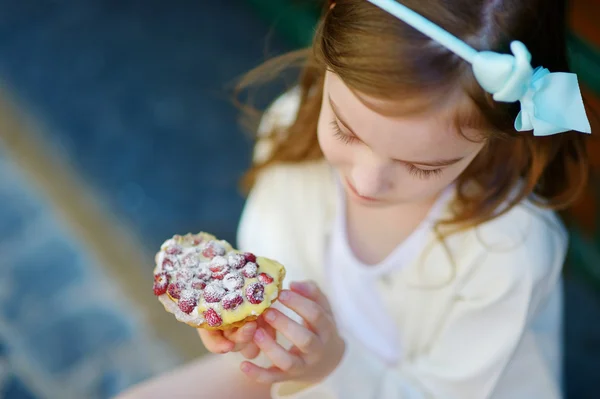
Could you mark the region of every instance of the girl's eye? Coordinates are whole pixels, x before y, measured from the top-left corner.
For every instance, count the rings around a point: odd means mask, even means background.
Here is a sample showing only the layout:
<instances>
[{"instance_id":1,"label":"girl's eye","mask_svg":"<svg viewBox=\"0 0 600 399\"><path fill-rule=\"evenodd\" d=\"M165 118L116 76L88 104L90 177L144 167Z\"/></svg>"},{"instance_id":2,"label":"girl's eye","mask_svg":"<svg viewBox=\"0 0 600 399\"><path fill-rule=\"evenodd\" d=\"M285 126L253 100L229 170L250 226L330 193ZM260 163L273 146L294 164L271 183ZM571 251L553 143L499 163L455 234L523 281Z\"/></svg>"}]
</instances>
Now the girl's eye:
<instances>
[{"instance_id":1,"label":"girl's eye","mask_svg":"<svg viewBox=\"0 0 600 399\"><path fill-rule=\"evenodd\" d=\"M441 175L444 169L437 169L429 170L421 169L415 166L410 164L406 164L410 174L419 178L424 179ZM356 137L346 134L342 131L339 125L335 119L331 121L331 126L334 131L334 136L343 143L348 145L359 141Z\"/></svg>"},{"instance_id":2,"label":"girl's eye","mask_svg":"<svg viewBox=\"0 0 600 399\"><path fill-rule=\"evenodd\" d=\"M331 127L333 128L334 132L334 136L343 143L349 145L359 140L356 137L346 134L340 129L339 125L335 119L331 121Z\"/></svg>"},{"instance_id":3,"label":"girl's eye","mask_svg":"<svg viewBox=\"0 0 600 399\"><path fill-rule=\"evenodd\" d=\"M442 174L443 170L444 169L438 169L428 170L417 168L417 167L413 165L407 164L407 168L409 169L409 173L417 177L422 179L426 179L432 177L440 176Z\"/></svg>"}]
</instances>

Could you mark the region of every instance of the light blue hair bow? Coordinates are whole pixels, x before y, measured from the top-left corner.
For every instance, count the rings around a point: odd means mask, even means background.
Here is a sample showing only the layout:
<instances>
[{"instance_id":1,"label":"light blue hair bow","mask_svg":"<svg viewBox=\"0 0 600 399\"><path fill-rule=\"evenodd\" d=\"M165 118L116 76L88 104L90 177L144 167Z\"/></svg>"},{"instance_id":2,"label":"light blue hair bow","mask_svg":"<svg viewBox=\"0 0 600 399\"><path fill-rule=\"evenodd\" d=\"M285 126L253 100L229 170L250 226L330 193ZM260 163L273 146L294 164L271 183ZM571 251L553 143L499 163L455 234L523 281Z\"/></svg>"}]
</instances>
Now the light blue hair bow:
<instances>
[{"instance_id":1,"label":"light blue hair bow","mask_svg":"<svg viewBox=\"0 0 600 399\"><path fill-rule=\"evenodd\" d=\"M367 0L373 4L390 13L427 36L438 42L471 64L476 79L483 89L492 94L495 101L504 102L520 102L521 110L515 121L515 129L519 131L533 130L534 136L546 136L573 130L585 133L591 133L591 128L586 113L576 74L570 73L551 73L541 66L533 70L531 64L531 55L524 44L518 41L513 41L510 47L513 55L485 51L479 52L464 42L412 10L394 0Z\"/></svg>"}]
</instances>

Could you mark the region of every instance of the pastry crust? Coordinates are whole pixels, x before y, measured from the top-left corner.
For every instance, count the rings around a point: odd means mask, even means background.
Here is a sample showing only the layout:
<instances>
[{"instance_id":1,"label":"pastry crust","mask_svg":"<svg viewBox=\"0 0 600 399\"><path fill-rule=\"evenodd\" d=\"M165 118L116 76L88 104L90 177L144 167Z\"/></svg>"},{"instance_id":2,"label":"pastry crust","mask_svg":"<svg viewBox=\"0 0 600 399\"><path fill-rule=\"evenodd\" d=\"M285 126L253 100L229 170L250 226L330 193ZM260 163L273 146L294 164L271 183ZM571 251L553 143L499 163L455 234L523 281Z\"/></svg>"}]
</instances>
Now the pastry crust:
<instances>
[{"instance_id":1,"label":"pastry crust","mask_svg":"<svg viewBox=\"0 0 600 399\"><path fill-rule=\"evenodd\" d=\"M210 330L224 330L241 327L246 323L255 320L278 299L286 272L284 267L276 261L262 257L256 257L252 254L243 254L232 248L229 243L216 239L213 235L201 232L197 234L177 235L165 242L156 257L154 293L167 311L175 315L176 319L192 327ZM170 295L169 290L173 284L181 285L180 294L184 291L193 298L192 307L180 306L179 300ZM204 290L206 284L214 286L221 292L221 300L206 302ZM232 274L243 278L243 285L229 286L223 283L223 276L217 277L220 273L228 275ZM232 294L240 300L239 304L226 310L221 303L224 294ZM250 285L260 286L258 297L250 302L247 291ZM208 270L215 261L225 264L223 272L212 272ZM224 261L231 255L237 256L237 260L244 259L242 267ZM217 322L210 323L204 316L209 309L218 315ZM253 273L247 274L244 267L255 262ZM192 281L199 282L204 288L192 288ZM201 272L210 276L200 280L198 276ZM217 255L212 254L215 247ZM261 278L266 274L267 280ZM172 295L179 296L176 292Z\"/></svg>"}]
</instances>

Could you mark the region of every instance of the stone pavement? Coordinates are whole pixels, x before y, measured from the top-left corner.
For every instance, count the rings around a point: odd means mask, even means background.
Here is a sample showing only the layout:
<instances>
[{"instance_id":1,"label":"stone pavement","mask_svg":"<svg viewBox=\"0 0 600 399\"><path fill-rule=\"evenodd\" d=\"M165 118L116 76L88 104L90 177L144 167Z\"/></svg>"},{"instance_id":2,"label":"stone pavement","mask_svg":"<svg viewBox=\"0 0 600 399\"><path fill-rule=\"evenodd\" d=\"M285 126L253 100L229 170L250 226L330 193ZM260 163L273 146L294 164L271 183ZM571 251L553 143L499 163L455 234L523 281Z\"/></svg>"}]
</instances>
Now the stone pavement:
<instances>
[{"instance_id":1,"label":"stone pavement","mask_svg":"<svg viewBox=\"0 0 600 399\"><path fill-rule=\"evenodd\" d=\"M7 155L5 148L0 147L0 251L0 353L0 397L15 399L26 398L107 398L133 383L174 365L180 361L170 348L153 337L142 317L127 317L128 313L137 314L136 309L113 282L77 235L62 220L45 197Z\"/></svg>"}]
</instances>

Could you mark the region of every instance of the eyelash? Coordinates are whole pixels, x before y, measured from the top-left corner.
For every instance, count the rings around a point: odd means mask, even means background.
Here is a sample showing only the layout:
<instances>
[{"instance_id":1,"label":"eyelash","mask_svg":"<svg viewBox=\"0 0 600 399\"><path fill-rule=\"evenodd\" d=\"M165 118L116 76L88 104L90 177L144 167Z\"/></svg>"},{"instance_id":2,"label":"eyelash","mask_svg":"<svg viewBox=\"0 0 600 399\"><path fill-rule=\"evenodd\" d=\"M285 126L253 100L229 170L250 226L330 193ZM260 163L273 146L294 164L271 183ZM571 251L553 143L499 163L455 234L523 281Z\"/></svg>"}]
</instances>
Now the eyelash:
<instances>
[{"instance_id":1,"label":"eyelash","mask_svg":"<svg viewBox=\"0 0 600 399\"><path fill-rule=\"evenodd\" d=\"M408 170L409 168L409 173L413 175L414 176L424 179L432 177L436 177L441 175L443 171L442 169L425 170L423 169L418 168L413 165L409 164L407 164Z\"/></svg>"},{"instance_id":2,"label":"eyelash","mask_svg":"<svg viewBox=\"0 0 600 399\"><path fill-rule=\"evenodd\" d=\"M342 132L336 120L332 120L331 125L334 130L334 136L343 143L348 145L354 143L358 141L356 137L345 134Z\"/></svg>"},{"instance_id":3,"label":"eyelash","mask_svg":"<svg viewBox=\"0 0 600 399\"><path fill-rule=\"evenodd\" d=\"M404 164L408 169L409 173L414 176L423 179L439 176L443 173L443 169L437 169L429 170L421 169L413 165L409 164ZM346 134L342 132L336 120L332 120L331 125L334 130L334 135L336 139L340 140L343 144L349 145L358 141L360 141L357 138Z\"/></svg>"}]
</instances>

